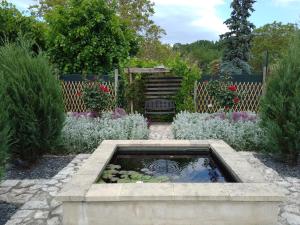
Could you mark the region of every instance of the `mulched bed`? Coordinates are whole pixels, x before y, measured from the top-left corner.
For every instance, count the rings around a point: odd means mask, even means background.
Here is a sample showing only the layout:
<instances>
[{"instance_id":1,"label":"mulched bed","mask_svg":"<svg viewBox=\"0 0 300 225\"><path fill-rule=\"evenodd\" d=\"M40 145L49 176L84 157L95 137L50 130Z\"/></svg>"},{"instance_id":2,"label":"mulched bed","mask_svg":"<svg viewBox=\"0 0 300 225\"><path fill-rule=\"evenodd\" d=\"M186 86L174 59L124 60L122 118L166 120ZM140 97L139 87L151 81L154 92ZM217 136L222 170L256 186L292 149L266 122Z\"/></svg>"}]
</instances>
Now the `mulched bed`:
<instances>
[{"instance_id":1,"label":"mulched bed","mask_svg":"<svg viewBox=\"0 0 300 225\"><path fill-rule=\"evenodd\" d=\"M256 154L255 156L259 159L267 166L271 168L277 172L280 175L284 177L292 177L300 179L300 162L299 163L298 161L298 165L294 167L290 167L286 162L284 162L277 158L271 155L265 154ZM299 157L299 161L300 161L300 156Z\"/></svg>"},{"instance_id":2,"label":"mulched bed","mask_svg":"<svg viewBox=\"0 0 300 225\"><path fill-rule=\"evenodd\" d=\"M13 204L4 202L0 202L0 225L5 225L6 223L14 213L18 210L18 206Z\"/></svg>"},{"instance_id":3,"label":"mulched bed","mask_svg":"<svg viewBox=\"0 0 300 225\"><path fill-rule=\"evenodd\" d=\"M25 168L20 166L16 166L12 164L9 165L6 171L6 174L4 179L50 179L54 176L62 169L70 163L75 156L45 156L34 165L29 168Z\"/></svg>"}]
</instances>

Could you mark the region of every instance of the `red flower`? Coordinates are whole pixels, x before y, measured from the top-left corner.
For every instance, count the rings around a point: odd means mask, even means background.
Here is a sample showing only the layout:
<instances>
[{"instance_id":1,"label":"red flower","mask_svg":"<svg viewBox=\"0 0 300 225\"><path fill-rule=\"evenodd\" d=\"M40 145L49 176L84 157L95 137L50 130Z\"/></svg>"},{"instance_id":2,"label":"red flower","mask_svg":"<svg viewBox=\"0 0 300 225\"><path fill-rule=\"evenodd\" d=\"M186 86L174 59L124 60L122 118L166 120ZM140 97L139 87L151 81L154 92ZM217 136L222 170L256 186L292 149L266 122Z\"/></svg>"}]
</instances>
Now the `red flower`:
<instances>
[{"instance_id":1,"label":"red flower","mask_svg":"<svg viewBox=\"0 0 300 225\"><path fill-rule=\"evenodd\" d=\"M233 91L233 92L237 91L237 87L234 85L232 85L228 87L228 90Z\"/></svg>"},{"instance_id":2,"label":"red flower","mask_svg":"<svg viewBox=\"0 0 300 225\"><path fill-rule=\"evenodd\" d=\"M99 87L99 89L106 93L109 93L110 91L110 90L107 86L100 84Z\"/></svg>"},{"instance_id":3,"label":"red flower","mask_svg":"<svg viewBox=\"0 0 300 225\"><path fill-rule=\"evenodd\" d=\"M82 94L79 90L76 94L76 96L80 97Z\"/></svg>"},{"instance_id":4,"label":"red flower","mask_svg":"<svg viewBox=\"0 0 300 225\"><path fill-rule=\"evenodd\" d=\"M225 106L225 110L229 110L230 108L230 106Z\"/></svg>"},{"instance_id":5,"label":"red flower","mask_svg":"<svg viewBox=\"0 0 300 225\"><path fill-rule=\"evenodd\" d=\"M240 99L237 97L234 97L233 101L236 105L237 104L240 102Z\"/></svg>"}]
</instances>

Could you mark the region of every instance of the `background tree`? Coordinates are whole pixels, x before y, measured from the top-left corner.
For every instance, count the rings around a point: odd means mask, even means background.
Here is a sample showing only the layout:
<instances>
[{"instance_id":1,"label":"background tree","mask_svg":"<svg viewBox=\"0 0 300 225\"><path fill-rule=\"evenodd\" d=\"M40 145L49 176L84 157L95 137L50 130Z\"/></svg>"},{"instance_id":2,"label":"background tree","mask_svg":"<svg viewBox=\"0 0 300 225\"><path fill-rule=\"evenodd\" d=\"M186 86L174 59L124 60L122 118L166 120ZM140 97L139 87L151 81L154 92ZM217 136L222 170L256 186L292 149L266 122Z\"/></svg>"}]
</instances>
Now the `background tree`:
<instances>
[{"instance_id":1,"label":"background tree","mask_svg":"<svg viewBox=\"0 0 300 225\"><path fill-rule=\"evenodd\" d=\"M181 43L174 44L173 49L181 54L182 57L187 58L191 61L197 64L201 70L205 73L209 73L209 65L212 61L220 59L222 55L223 49L222 43L220 42L216 42L204 40L200 40L189 44L179 44Z\"/></svg>"},{"instance_id":2,"label":"background tree","mask_svg":"<svg viewBox=\"0 0 300 225\"><path fill-rule=\"evenodd\" d=\"M45 18L49 25L49 33L48 37L49 45L49 54L52 60L62 72L69 73L93 73L97 74L110 71L115 67L117 67L127 59L136 43L136 34L124 24L117 15L115 8L108 4L106 0L84 0L80 1L74 0L69 0L67 6L57 6L47 13Z\"/></svg>"},{"instance_id":3,"label":"background tree","mask_svg":"<svg viewBox=\"0 0 300 225\"><path fill-rule=\"evenodd\" d=\"M300 150L300 71L300 33L298 33L288 50L286 55L279 62L277 70L271 75L267 84L266 93L261 102L261 112L262 126L266 131L267 136L266 140L269 151L281 154L286 159L293 165L296 165Z\"/></svg>"},{"instance_id":4,"label":"background tree","mask_svg":"<svg viewBox=\"0 0 300 225\"><path fill-rule=\"evenodd\" d=\"M225 47L223 58L223 62L221 68L222 73L226 73L230 75L239 74L243 73L250 74L250 67L248 63L250 56L250 44L253 36L252 32L255 27L253 23L249 22L248 19L251 15L254 10L253 5L256 1L254 0L233 0L231 4L231 8L233 8L230 18L224 22L227 26L230 31L220 36L224 43Z\"/></svg>"},{"instance_id":5,"label":"background tree","mask_svg":"<svg viewBox=\"0 0 300 225\"><path fill-rule=\"evenodd\" d=\"M261 72L265 56L265 52L268 51L269 53L269 63L271 66L278 63L278 62L286 53L291 40L295 34L298 29L295 24L284 24L275 21L275 22L263 26L254 30L254 37L252 41L251 54L250 64L256 72Z\"/></svg>"},{"instance_id":6,"label":"background tree","mask_svg":"<svg viewBox=\"0 0 300 225\"><path fill-rule=\"evenodd\" d=\"M29 39L33 40L40 48L45 49L45 30L46 28L44 23L36 20L33 16L25 16L12 4L5 1L0 2L0 38L1 40L0 45L2 45L4 40L13 42L17 39L20 34L27 37ZM35 46L35 50L37 51L37 46Z\"/></svg>"},{"instance_id":7,"label":"background tree","mask_svg":"<svg viewBox=\"0 0 300 225\"><path fill-rule=\"evenodd\" d=\"M33 15L37 17L42 18L55 7L58 6L65 6L67 2L67 0L36 0L37 3L33 5L32 4L29 8L32 14Z\"/></svg>"},{"instance_id":8,"label":"background tree","mask_svg":"<svg viewBox=\"0 0 300 225\"><path fill-rule=\"evenodd\" d=\"M148 40L159 40L165 32L162 28L155 24L151 17L155 14L154 7L154 3L149 0L118 0L117 3L117 9L118 13L124 22L128 24L130 28L134 30ZM110 1L113 2L115 1Z\"/></svg>"}]
</instances>

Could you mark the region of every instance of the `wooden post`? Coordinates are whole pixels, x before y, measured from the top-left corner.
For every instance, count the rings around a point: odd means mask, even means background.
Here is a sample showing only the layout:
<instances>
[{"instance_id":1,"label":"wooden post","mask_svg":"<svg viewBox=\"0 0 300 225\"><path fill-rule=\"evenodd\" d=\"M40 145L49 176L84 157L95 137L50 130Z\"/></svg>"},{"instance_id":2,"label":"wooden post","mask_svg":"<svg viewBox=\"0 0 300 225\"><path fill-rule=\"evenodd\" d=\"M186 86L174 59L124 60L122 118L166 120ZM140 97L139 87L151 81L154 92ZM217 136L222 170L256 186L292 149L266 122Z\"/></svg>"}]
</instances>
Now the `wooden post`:
<instances>
[{"instance_id":1,"label":"wooden post","mask_svg":"<svg viewBox=\"0 0 300 225\"><path fill-rule=\"evenodd\" d=\"M263 69L263 88L262 93L264 96L266 89L266 85L268 72L269 54L267 50L265 53L265 61Z\"/></svg>"},{"instance_id":2,"label":"wooden post","mask_svg":"<svg viewBox=\"0 0 300 225\"><path fill-rule=\"evenodd\" d=\"M118 97L118 88L119 84L118 86L118 80L119 74L118 69L115 69L115 83L114 87L115 91L115 98L117 101Z\"/></svg>"},{"instance_id":3,"label":"wooden post","mask_svg":"<svg viewBox=\"0 0 300 225\"><path fill-rule=\"evenodd\" d=\"M194 86L194 107L196 113L197 111L197 100L198 86L198 81L195 81Z\"/></svg>"},{"instance_id":4,"label":"wooden post","mask_svg":"<svg viewBox=\"0 0 300 225\"><path fill-rule=\"evenodd\" d=\"M130 85L132 85L133 81L133 76L130 70L129 73ZM133 101L131 98L130 102L130 106L131 112L132 114L134 109L133 106Z\"/></svg>"}]
</instances>

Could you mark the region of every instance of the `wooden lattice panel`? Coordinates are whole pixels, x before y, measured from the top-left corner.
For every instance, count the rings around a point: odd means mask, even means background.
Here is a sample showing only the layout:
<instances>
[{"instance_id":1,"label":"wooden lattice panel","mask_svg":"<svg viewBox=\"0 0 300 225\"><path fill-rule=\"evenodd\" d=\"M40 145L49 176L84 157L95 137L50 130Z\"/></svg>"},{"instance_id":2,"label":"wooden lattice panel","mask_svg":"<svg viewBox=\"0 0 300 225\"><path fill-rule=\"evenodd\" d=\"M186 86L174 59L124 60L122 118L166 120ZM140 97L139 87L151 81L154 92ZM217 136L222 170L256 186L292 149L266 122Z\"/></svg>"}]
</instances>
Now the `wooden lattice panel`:
<instances>
[{"instance_id":1,"label":"wooden lattice panel","mask_svg":"<svg viewBox=\"0 0 300 225\"><path fill-rule=\"evenodd\" d=\"M240 111L249 111L256 112L258 111L260 98L262 94L263 85L262 83L244 82L242 83L235 83L236 86L237 84L238 90L241 94L242 92L242 98L241 102L238 106L237 110ZM196 100L196 108L197 112L204 113L210 113L217 112L220 108L220 107L216 100L208 94L207 88L207 84L205 83L200 82L198 84Z\"/></svg>"},{"instance_id":2,"label":"wooden lattice panel","mask_svg":"<svg viewBox=\"0 0 300 225\"><path fill-rule=\"evenodd\" d=\"M62 81L63 99L64 97L65 111L68 112L84 112L88 111L84 103L82 95L78 94L83 92L83 90L85 83L83 82L66 81ZM112 83L108 82L102 82L102 84L108 86L111 91L111 93L114 100L115 98L114 86ZM110 108L113 109L115 105L111 105ZM96 83L98 85L101 83Z\"/></svg>"}]
</instances>

